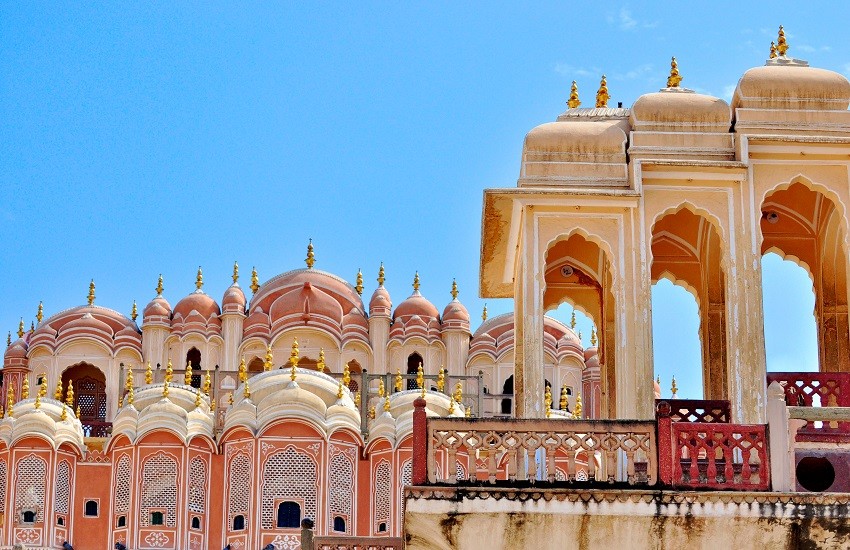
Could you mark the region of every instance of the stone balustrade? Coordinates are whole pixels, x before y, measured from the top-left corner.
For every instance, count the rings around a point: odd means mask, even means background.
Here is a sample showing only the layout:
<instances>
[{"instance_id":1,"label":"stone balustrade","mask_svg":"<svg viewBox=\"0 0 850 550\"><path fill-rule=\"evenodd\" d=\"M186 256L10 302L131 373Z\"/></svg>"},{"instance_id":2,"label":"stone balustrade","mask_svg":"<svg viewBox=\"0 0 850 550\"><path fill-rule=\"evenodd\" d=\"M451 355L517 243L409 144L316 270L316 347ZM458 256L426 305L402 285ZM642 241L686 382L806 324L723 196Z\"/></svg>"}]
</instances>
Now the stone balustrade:
<instances>
[{"instance_id":1,"label":"stone balustrade","mask_svg":"<svg viewBox=\"0 0 850 550\"><path fill-rule=\"evenodd\" d=\"M314 540L312 550L402 550L404 546L402 538L396 537L350 537L328 536L326 537L315 537Z\"/></svg>"},{"instance_id":2,"label":"stone balustrade","mask_svg":"<svg viewBox=\"0 0 850 550\"><path fill-rule=\"evenodd\" d=\"M768 385L776 383L781 387L786 405L792 408L810 408L817 409L850 406L850 373L828 372L806 373L780 372L782 373L768 373ZM795 436L798 441L823 442L837 443L850 441L850 422L837 420L825 421L821 417L824 413L818 412L811 419L800 417L804 421L797 431Z\"/></svg>"}]
</instances>

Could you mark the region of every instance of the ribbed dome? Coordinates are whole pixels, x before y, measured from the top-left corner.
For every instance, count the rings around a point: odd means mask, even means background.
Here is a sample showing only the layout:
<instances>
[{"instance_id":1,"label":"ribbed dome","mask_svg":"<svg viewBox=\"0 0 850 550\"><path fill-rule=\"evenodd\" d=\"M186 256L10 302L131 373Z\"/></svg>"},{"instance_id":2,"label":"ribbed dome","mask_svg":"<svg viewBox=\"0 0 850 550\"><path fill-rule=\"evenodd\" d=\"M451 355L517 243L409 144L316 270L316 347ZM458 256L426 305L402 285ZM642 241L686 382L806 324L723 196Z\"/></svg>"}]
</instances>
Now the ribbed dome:
<instances>
[{"instance_id":1,"label":"ribbed dome","mask_svg":"<svg viewBox=\"0 0 850 550\"><path fill-rule=\"evenodd\" d=\"M296 314L326 316L340 324L343 316L342 306L333 297L312 285L309 281L305 281L302 287L291 291L278 298L272 305L270 311L270 316L272 323L280 319Z\"/></svg>"},{"instance_id":2,"label":"ribbed dome","mask_svg":"<svg viewBox=\"0 0 850 550\"><path fill-rule=\"evenodd\" d=\"M687 91L665 91L641 95L630 109L630 123L635 130L654 131L669 131L677 129L684 131L705 131L728 132L731 126L732 113L728 104L719 98Z\"/></svg>"},{"instance_id":3,"label":"ribbed dome","mask_svg":"<svg viewBox=\"0 0 850 550\"><path fill-rule=\"evenodd\" d=\"M461 302L454 298L445 308L443 314L443 322L456 321L465 322L467 323L471 320L467 309Z\"/></svg>"},{"instance_id":4,"label":"ribbed dome","mask_svg":"<svg viewBox=\"0 0 850 550\"><path fill-rule=\"evenodd\" d=\"M201 290L197 290L184 298L178 302L174 309L174 316L180 316L185 319L192 311L196 311L207 320L213 315L219 315L221 311L214 299Z\"/></svg>"},{"instance_id":5,"label":"ribbed dome","mask_svg":"<svg viewBox=\"0 0 850 550\"><path fill-rule=\"evenodd\" d=\"M147 319L151 317L170 317L171 313L171 307L168 301L160 295L158 295L143 309L143 319Z\"/></svg>"},{"instance_id":6,"label":"ribbed dome","mask_svg":"<svg viewBox=\"0 0 850 550\"><path fill-rule=\"evenodd\" d=\"M392 307L392 304L389 293L383 286L379 286L374 292L370 300L369 307L370 314L374 315L375 313L385 314L389 314Z\"/></svg>"},{"instance_id":7,"label":"ribbed dome","mask_svg":"<svg viewBox=\"0 0 850 550\"><path fill-rule=\"evenodd\" d=\"M244 313L245 307L247 301L244 292L236 282L225 291L222 301L222 310L225 312L237 312Z\"/></svg>"},{"instance_id":8,"label":"ribbed dome","mask_svg":"<svg viewBox=\"0 0 850 550\"><path fill-rule=\"evenodd\" d=\"M597 346L591 346L593 347L586 348L584 351L584 356L586 361L592 357L596 356L598 354L598 350Z\"/></svg>"},{"instance_id":9,"label":"ribbed dome","mask_svg":"<svg viewBox=\"0 0 850 550\"><path fill-rule=\"evenodd\" d=\"M850 104L850 83L843 75L829 70L796 65L784 65L780 63L772 63L765 66L752 68L745 72L739 81L732 100L732 108L828 110L846 110Z\"/></svg>"},{"instance_id":10,"label":"ribbed dome","mask_svg":"<svg viewBox=\"0 0 850 550\"><path fill-rule=\"evenodd\" d=\"M612 156L625 155L626 135L617 123L597 121L565 121L546 123L536 127L526 135L524 147L525 152L550 153L569 153L584 157L591 156Z\"/></svg>"},{"instance_id":11,"label":"ribbed dome","mask_svg":"<svg viewBox=\"0 0 850 550\"><path fill-rule=\"evenodd\" d=\"M22 339L18 339L11 344L6 350L4 354L4 359L25 359L27 354L26 345Z\"/></svg>"},{"instance_id":12,"label":"ribbed dome","mask_svg":"<svg viewBox=\"0 0 850 550\"><path fill-rule=\"evenodd\" d=\"M112 336L114 333L111 327L106 323L97 319L90 313L86 313L79 318L73 321L67 323L60 328L59 333L61 335L77 330L97 331Z\"/></svg>"},{"instance_id":13,"label":"ribbed dome","mask_svg":"<svg viewBox=\"0 0 850 550\"><path fill-rule=\"evenodd\" d=\"M418 316L423 319L430 318L436 319L440 316L437 308L428 300L421 295L419 291L415 291L412 295L402 302L395 310L393 314L393 319L404 317Z\"/></svg>"},{"instance_id":14,"label":"ribbed dome","mask_svg":"<svg viewBox=\"0 0 850 550\"><path fill-rule=\"evenodd\" d=\"M332 297L346 314L353 307L364 308L362 299L353 286L337 276L317 269L300 269L284 273L273 278L262 285L251 300L250 308L251 312L257 307L262 307L264 311L272 312L272 304L282 296L302 287L308 282L311 286Z\"/></svg>"}]
</instances>

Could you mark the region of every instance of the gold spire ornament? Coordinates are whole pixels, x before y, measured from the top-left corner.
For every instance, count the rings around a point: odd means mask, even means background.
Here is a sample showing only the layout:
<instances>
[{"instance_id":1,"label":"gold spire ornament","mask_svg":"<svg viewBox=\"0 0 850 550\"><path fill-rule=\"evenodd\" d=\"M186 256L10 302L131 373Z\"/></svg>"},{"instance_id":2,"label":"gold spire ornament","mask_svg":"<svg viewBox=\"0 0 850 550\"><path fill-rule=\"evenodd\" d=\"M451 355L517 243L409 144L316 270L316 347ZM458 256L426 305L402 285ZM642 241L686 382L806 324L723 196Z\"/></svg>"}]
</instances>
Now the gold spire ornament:
<instances>
[{"instance_id":1,"label":"gold spire ornament","mask_svg":"<svg viewBox=\"0 0 850 550\"><path fill-rule=\"evenodd\" d=\"M386 392L383 380L383 378L380 378L377 392L378 396L379 397L383 398L384 397Z\"/></svg>"},{"instance_id":2,"label":"gold spire ornament","mask_svg":"<svg viewBox=\"0 0 850 550\"><path fill-rule=\"evenodd\" d=\"M412 286L413 286L414 292L419 292L420 286L420 279L417 271L416 270L415 274Z\"/></svg>"},{"instance_id":3,"label":"gold spire ornament","mask_svg":"<svg viewBox=\"0 0 850 550\"><path fill-rule=\"evenodd\" d=\"M131 314L130 316L132 321L136 322L138 315L138 309L136 301L134 299L131 310Z\"/></svg>"},{"instance_id":4,"label":"gold spire ornament","mask_svg":"<svg viewBox=\"0 0 850 550\"><path fill-rule=\"evenodd\" d=\"M459 404L462 404L463 395L462 382L458 381L456 384L455 389L453 395L454 400Z\"/></svg>"},{"instance_id":5,"label":"gold spire ornament","mask_svg":"<svg viewBox=\"0 0 850 550\"><path fill-rule=\"evenodd\" d=\"M672 398L676 398L677 396L678 388L676 383L675 376L672 377L671 386L671 390Z\"/></svg>"},{"instance_id":6,"label":"gold spire ornament","mask_svg":"<svg viewBox=\"0 0 850 550\"><path fill-rule=\"evenodd\" d=\"M372 421L373 420L376 418L376 411L374 406L371 406L369 410L369 417Z\"/></svg>"},{"instance_id":7,"label":"gold spire ornament","mask_svg":"<svg viewBox=\"0 0 850 550\"><path fill-rule=\"evenodd\" d=\"M202 393L201 389L197 389L195 399L195 406L196 408L200 408L202 403Z\"/></svg>"},{"instance_id":8,"label":"gold spire ornament","mask_svg":"<svg viewBox=\"0 0 850 550\"><path fill-rule=\"evenodd\" d=\"M34 322L32 320L31 322L31 326L29 332L34 332L35 328Z\"/></svg>"},{"instance_id":9,"label":"gold spire ornament","mask_svg":"<svg viewBox=\"0 0 850 550\"><path fill-rule=\"evenodd\" d=\"M78 402L75 413L75 416L78 420L81 416L81 409L79 404Z\"/></svg>"},{"instance_id":10,"label":"gold spire ornament","mask_svg":"<svg viewBox=\"0 0 850 550\"><path fill-rule=\"evenodd\" d=\"M471 409L470 407L466 407L464 411L464 415L466 418L470 418L471 416Z\"/></svg>"},{"instance_id":11,"label":"gold spire ornament","mask_svg":"<svg viewBox=\"0 0 850 550\"><path fill-rule=\"evenodd\" d=\"M602 74L600 85L596 95L596 108L607 108L607 104L610 97L607 86L606 76Z\"/></svg>"},{"instance_id":12,"label":"gold spire ornament","mask_svg":"<svg viewBox=\"0 0 850 550\"><path fill-rule=\"evenodd\" d=\"M153 374L151 365L150 361L148 361L145 373L145 381L146 385L149 385L153 383Z\"/></svg>"},{"instance_id":13,"label":"gold spire ornament","mask_svg":"<svg viewBox=\"0 0 850 550\"><path fill-rule=\"evenodd\" d=\"M774 41L771 41L769 58L774 60L777 56L777 49Z\"/></svg>"},{"instance_id":14,"label":"gold spire ornament","mask_svg":"<svg viewBox=\"0 0 850 550\"><path fill-rule=\"evenodd\" d=\"M482 317L482 322L487 320L488 315L486 303L485 302L483 309L481 319Z\"/></svg>"},{"instance_id":15,"label":"gold spire ornament","mask_svg":"<svg viewBox=\"0 0 850 550\"><path fill-rule=\"evenodd\" d=\"M203 385L203 391L206 396L210 395L211 386L212 384L210 371L208 369L205 374Z\"/></svg>"},{"instance_id":16,"label":"gold spire ornament","mask_svg":"<svg viewBox=\"0 0 850 550\"><path fill-rule=\"evenodd\" d=\"M239 275L239 269L238 262L234 261L232 277L233 283L236 284L238 283Z\"/></svg>"},{"instance_id":17,"label":"gold spire ornament","mask_svg":"<svg viewBox=\"0 0 850 550\"><path fill-rule=\"evenodd\" d=\"M6 344L7 348L11 346L11 331L7 332L7 339Z\"/></svg>"},{"instance_id":18,"label":"gold spire ornament","mask_svg":"<svg viewBox=\"0 0 850 550\"><path fill-rule=\"evenodd\" d=\"M562 411L566 411L568 408L568 403L567 388L565 384L561 389L559 405L559 409Z\"/></svg>"},{"instance_id":19,"label":"gold spire ornament","mask_svg":"<svg viewBox=\"0 0 850 550\"><path fill-rule=\"evenodd\" d=\"M36 319L39 324L42 322L43 318L43 302L41 301L40 300L37 311Z\"/></svg>"},{"instance_id":20,"label":"gold spire ornament","mask_svg":"<svg viewBox=\"0 0 850 550\"><path fill-rule=\"evenodd\" d=\"M131 406L134 402L134 383L132 371L132 368L129 368L127 378L125 384L125 389L127 393L127 404Z\"/></svg>"},{"instance_id":21,"label":"gold spire ornament","mask_svg":"<svg viewBox=\"0 0 850 550\"><path fill-rule=\"evenodd\" d=\"M453 300L457 300L458 295L459 293L457 284L455 279L453 279L452 288L450 292L451 296L452 296Z\"/></svg>"},{"instance_id":22,"label":"gold spire ornament","mask_svg":"<svg viewBox=\"0 0 850 550\"><path fill-rule=\"evenodd\" d=\"M424 371L422 363L420 361L417 371L416 380L418 388L423 389L425 388L424 379Z\"/></svg>"},{"instance_id":23,"label":"gold spire ornament","mask_svg":"<svg viewBox=\"0 0 850 550\"><path fill-rule=\"evenodd\" d=\"M315 262L315 256L313 247L312 243L312 239L309 239L307 250L307 256L305 260L308 269L313 269Z\"/></svg>"},{"instance_id":24,"label":"gold spire ornament","mask_svg":"<svg viewBox=\"0 0 850 550\"><path fill-rule=\"evenodd\" d=\"M448 414L450 415L454 414L455 410L454 403L455 403L453 398L451 396L450 398L450 402L448 410Z\"/></svg>"},{"instance_id":25,"label":"gold spire ornament","mask_svg":"<svg viewBox=\"0 0 850 550\"><path fill-rule=\"evenodd\" d=\"M61 402L62 401L63 393L63 386L61 378L59 378L54 392L54 399Z\"/></svg>"},{"instance_id":26,"label":"gold spire ornament","mask_svg":"<svg viewBox=\"0 0 850 550\"><path fill-rule=\"evenodd\" d=\"M13 384L9 384L7 392L7 399L6 414L9 418L13 418L13 408L15 400Z\"/></svg>"},{"instance_id":27,"label":"gold spire ornament","mask_svg":"<svg viewBox=\"0 0 850 550\"><path fill-rule=\"evenodd\" d=\"M436 384L437 390L440 392L444 392L445 384L445 370L441 367L438 372L438 376Z\"/></svg>"},{"instance_id":28,"label":"gold spire ornament","mask_svg":"<svg viewBox=\"0 0 850 550\"><path fill-rule=\"evenodd\" d=\"M403 386L403 379L399 369L397 369L397 371L395 379L395 383L394 387L396 392L400 392L402 390Z\"/></svg>"},{"instance_id":29,"label":"gold spire ornament","mask_svg":"<svg viewBox=\"0 0 850 550\"><path fill-rule=\"evenodd\" d=\"M386 396L384 403L383 408L385 412L389 413L391 409L390 397Z\"/></svg>"},{"instance_id":30,"label":"gold spire ornament","mask_svg":"<svg viewBox=\"0 0 850 550\"><path fill-rule=\"evenodd\" d=\"M251 283L250 287L252 294L256 294L259 288L259 283L258 274L255 267L252 268Z\"/></svg>"},{"instance_id":31,"label":"gold spire ornament","mask_svg":"<svg viewBox=\"0 0 850 550\"><path fill-rule=\"evenodd\" d=\"M211 413L214 413L216 409L216 400L211 398L210 399L210 404L209 409Z\"/></svg>"},{"instance_id":32,"label":"gold spire ornament","mask_svg":"<svg viewBox=\"0 0 850 550\"><path fill-rule=\"evenodd\" d=\"M789 47L786 41L785 33L782 25L779 26L778 38L776 46L777 51L780 56L785 57Z\"/></svg>"},{"instance_id":33,"label":"gold spire ornament","mask_svg":"<svg viewBox=\"0 0 850 550\"><path fill-rule=\"evenodd\" d=\"M344 365L342 380L343 384L347 386L350 384L351 378L350 372L350 368L348 364Z\"/></svg>"},{"instance_id":34,"label":"gold spire ornament","mask_svg":"<svg viewBox=\"0 0 850 550\"><path fill-rule=\"evenodd\" d=\"M42 393L38 392L36 394L34 406L35 409L40 409L41 405L41 394Z\"/></svg>"},{"instance_id":35,"label":"gold spire ornament","mask_svg":"<svg viewBox=\"0 0 850 550\"><path fill-rule=\"evenodd\" d=\"M355 406L359 408L361 405L361 395L359 391L356 391L354 395L354 400Z\"/></svg>"},{"instance_id":36,"label":"gold spire ornament","mask_svg":"<svg viewBox=\"0 0 850 550\"><path fill-rule=\"evenodd\" d=\"M578 89L576 81L572 81L570 93L569 98L567 102L568 108L573 109L578 108L581 104L578 94Z\"/></svg>"},{"instance_id":37,"label":"gold spire ornament","mask_svg":"<svg viewBox=\"0 0 850 550\"><path fill-rule=\"evenodd\" d=\"M169 386L170 382L167 378L164 382L163 386L162 397L166 399L168 398L169 392Z\"/></svg>"},{"instance_id":38,"label":"gold spire ornament","mask_svg":"<svg viewBox=\"0 0 850 550\"><path fill-rule=\"evenodd\" d=\"M377 280L379 287L383 287L385 280L385 272L383 263L381 262L379 269L379 272Z\"/></svg>"},{"instance_id":39,"label":"gold spire ornament","mask_svg":"<svg viewBox=\"0 0 850 550\"><path fill-rule=\"evenodd\" d=\"M24 400L29 398L29 388L30 390L28 378L25 376L23 380L22 387L21 399Z\"/></svg>"},{"instance_id":40,"label":"gold spire ornament","mask_svg":"<svg viewBox=\"0 0 850 550\"><path fill-rule=\"evenodd\" d=\"M195 286L196 284L196 290L202 290L204 282L203 279L203 275L201 266L199 266L197 272Z\"/></svg>"},{"instance_id":41,"label":"gold spire ornament","mask_svg":"<svg viewBox=\"0 0 850 550\"><path fill-rule=\"evenodd\" d=\"M94 304L95 298L95 284L93 280L93 278L90 282L88 294L87 298L88 306L92 306Z\"/></svg>"},{"instance_id":42,"label":"gold spire ornament","mask_svg":"<svg viewBox=\"0 0 850 550\"><path fill-rule=\"evenodd\" d=\"M326 367L325 356L323 348L320 348L319 357L318 361L317 362L317 370L320 372L324 372L324 371Z\"/></svg>"},{"instance_id":43,"label":"gold spire ornament","mask_svg":"<svg viewBox=\"0 0 850 550\"><path fill-rule=\"evenodd\" d=\"M671 67L670 74L667 80L667 88L678 88L680 84L683 79L680 75L678 69L678 65L675 57L671 57Z\"/></svg>"},{"instance_id":44,"label":"gold spire ornament","mask_svg":"<svg viewBox=\"0 0 850 550\"><path fill-rule=\"evenodd\" d=\"M18 338L23 338L24 334L25 334L24 329L24 323L23 318L21 318L19 324L18 330L17 332Z\"/></svg>"},{"instance_id":45,"label":"gold spire ornament","mask_svg":"<svg viewBox=\"0 0 850 550\"><path fill-rule=\"evenodd\" d=\"M188 361L184 375L184 384L187 386L191 386L192 380L192 362Z\"/></svg>"},{"instance_id":46,"label":"gold spire ornament","mask_svg":"<svg viewBox=\"0 0 850 550\"><path fill-rule=\"evenodd\" d=\"M574 417L578 419L582 418L582 403L581 396L577 394L575 401L575 406Z\"/></svg>"},{"instance_id":47,"label":"gold spire ornament","mask_svg":"<svg viewBox=\"0 0 850 550\"><path fill-rule=\"evenodd\" d=\"M155 290L157 294L158 297L163 295L162 294L164 289L163 284L163 277L161 273L158 278L158 282L156 287Z\"/></svg>"},{"instance_id":48,"label":"gold spire ornament","mask_svg":"<svg viewBox=\"0 0 850 550\"><path fill-rule=\"evenodd\" d=\"M576 318L576 314L575 310L573 310L571 315L570 326L571 329L575 329L577 323Z\"/></svg>"},{"instance_id":49,"label":"gold spire ornament","mask_svg":"<svg viewBox=\"0 0 850 550\"><path fill-rule=\"evenodd\" d=\"M291 347L290 359L291 367L291 372L290 377L292 382L295 382L297 374L296 375L297 366L300 360L298 344L297 339L293 339L293 343Z\"/></svg>"},{"instance_id":50,"label":"gold spire ornament","mask_svg":"<svg viewBox=\"0 0 850 550\"><path fill-rule=\"evenodd\" d=\"M272 370L273 366L273 357L272 350L270 345L268 345L265 356L263 365L264 371L268 371Z\"/></svg>"},{"instance_id":51,"label":"gold spire ornament","mask_svg":"<svg viewBox=\"0 0 850 550\"><path fill-rule=\"evenodd\" d=\"M47 381L47 377L46 373L40 375L41 381L38 392L38 397L46 397L48 392Z\"/></svg>"},{"instance_id":52,"label":"gold spire ornament","mask_svg":"<svg viewBox=\"0 0 850 550\"><path fill-rule=\"evenodd\" d=\"M341 380L338 384L337 398L342 400L344 393L343 389L344 385L342 381Z\"/></svg>"},{"instance_id":53,"label":"gold spire ornament","mask_svg":"<svg viewBox=\"0 0 850 550\"><path fill-rule=\"evenodd\" d=\"M363 290L364 290L363 281L363 277L362 272L359 268L358 271L356 278L356 282L355 289L358 294L362 296Z\"/></svg>"},{"instance_id":54,"label":"gold spire ornament","mask_svg":"<svg viewBox=\"0 0 850 550\"><path fill-rule=\"evenodd\" d=\"M172 362L170 358L169 359L167 363L165 374L165 378L164 379L166 383L171 383L171 382L173 378L173 371Z\"/></svg>"},{"instance_id":55,"label":"gold spire ornament","mask_svg":"<svg viewBox=\"0 0 850 550\"><path fill-rule=\"evenodd\" d=\"M67 405L66 407L63 403L62 408L62 410L60 416L60 420L65 422L68 418L67 409Z\"/></svg>"},{"instance_id":56,"label":"gold spire ornament","mask_svg":"<svg viewBox=\"0 0 850 550\"><path fill-rule=\"evenodd\" d=\"M74 396L73 381L69 380L67 389L65 395L65 403L68 407L73 409L74 403Z\"/></svg>"},{"instance_id":57,"label":"gold spire ornament","mask_svg":"<svg viewBox=\"0 0 850 550\"><path fill-rule=\"evenodd\" d=\"M547 418L551 417L551 412L552 400L553 400L550 386L546 386L545 388L544 405L545 403L546 416Z\"/></svg>"},{"instance_id":58,"label":"gold spire ornament","mask_svg":"<svg viewBox=\"0 0 850 550\"><path fill-rule=\"evenodd\" d=\"M598 342L597 337L597 335L595 327L592 327L591 338L590 343L591 341L591 346L596 346Z\"/></svg>"},{"instance_id":59,"label":"gold spire ornament","mask_svg":"<svg viewBox=\"0 0 850 550\"><path fill-rule=\"evenodd\" d=\"M248 378L247 374L247 370L244 357L240 361L238 369L238 377L240 382L245 382Z\"/></svg>"},{"instance_id":60,"label":"gold spire ornament","mask_svg":"<svg viewBox=\"0 0 850 550\"><path fill-rule=\"evenodd\" d=\"M228 395L228 404L232 406L234 402L233 396L233 392L230 392Z\"/></svg>"}]
</instances>

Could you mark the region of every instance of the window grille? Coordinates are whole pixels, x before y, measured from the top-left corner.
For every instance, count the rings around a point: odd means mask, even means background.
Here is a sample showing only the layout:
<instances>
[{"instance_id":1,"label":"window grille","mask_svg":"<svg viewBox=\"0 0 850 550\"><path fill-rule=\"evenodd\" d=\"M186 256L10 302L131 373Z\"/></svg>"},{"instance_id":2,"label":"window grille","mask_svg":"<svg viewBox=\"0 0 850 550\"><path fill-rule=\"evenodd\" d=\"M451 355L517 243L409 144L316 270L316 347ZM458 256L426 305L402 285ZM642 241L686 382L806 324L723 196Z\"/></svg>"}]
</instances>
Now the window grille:
<instances>
[{"instance_id":1,"label":"window grille","mask_svg":"<svg viewBox=\"0 0 850 550\"><path fill-rule=\"evenodd\" d=\"M389 523L391 502L391 471L390 464L387 460L382 460L376 469L375 478L374 522L379 526L378 531L381 531L380 526L383 523L385 532Z\"/></svg>"},{"instance_id":2,"label":"window grille","mask_svg":"<svg viewBox=\"0 0 850 550\"><path fill-rule=\"evenodd\" d=\"M19 461L16 467L15 483L16 497L15 507L19 510L27 509L36 510L35 521L41 524L44 520L44 508L47 474L45 461L41 458L31 454Z\"/></svg>"},{"instance_id":3,"label":"window grille","mask_svg":"<svg viewBox=\"0 0 850 550\"><path fill-rule=\"evenodd\" d=\"M115 483L115 514L125 514L129 512L131 475L130 459L127 454L123 454L119 459L116 466L114 485Z\"/></svg>"},{"instance_id":4,"label":"window grille","mask_svg":"<svg viewBox=\"0 0 850 550\"><path fill-rule=\"evenodd\" d=\"M352 499L355 492L353 487L354 473L354 466L350 459L346 457L344 453L338 452L332 456L330 463L329 488L329 517L332 530L349 533L345 527L341 530L335 528L338 524L335 516L342 516L344 527L348 522L344 520L352 517Z\"/></svg>"},{"instance_id":5,"label":"window grille","mask_svg":"<svg viewBox=\"0 0 850 550\"><path fill-rule=\"evenodd\" d=\"M262 516L261 523L263 529L274 529L276 522L276 502L285 499L303 503L303 511L304 517L315 518L317 513L317 466L314 460L308 455L297 450L293 447L289 447L283 451L276 453L268 457L263 469L262 492Z\"/></svg>"},{"instance_id":6,"label":"window grille","mask_svg":"<svg viewBox=\"0 0 850 550\"><path fill-rule=\"evenodd\" d=\"M141 511L140 511L142 527L147 527L151 525L154 515L158 513L165 516L164 526L171 527L176 527L177 477L177 462L173 457L163 452L159 452L146 460L143 465ZM153 508L158 511L152 513Z\"/></svg>"},{"instance_id":7,"label":"window grille","mask_svg":"<svg viewBox=\"0 0 850 550\"><path fill-rule=\"evenodd\" d=\"M199 457L196 457L191 460L189 471L190 480L189 493L189 510L192 512L201 513L205 513L206 477L206 465L203 459Z\"/></svg>"},{"instance_id":8,"label":"window grille","mask_svg":"<svg viewBox=\"0 0 850 550\"><path fill-rule=\"evenodd\" d=\"M62 460L57 468L55 488L55 512L61 514L68 514L69 506L71 480L70 463L66 460Z\"/></svg>"},{"instance_id":9,"label":"window grille","mask_svg":"<svg viewBox=\"0 0 850 550\"><path fill-rule=\"evenodd\" d=\"M229 474L229 515L235 530L237 516L241 515L244 529L244 516L248 514L249 509L251 481L251 463L247 455L240 453L235 456L231 462Z\"/></svg>"}]
</instances>

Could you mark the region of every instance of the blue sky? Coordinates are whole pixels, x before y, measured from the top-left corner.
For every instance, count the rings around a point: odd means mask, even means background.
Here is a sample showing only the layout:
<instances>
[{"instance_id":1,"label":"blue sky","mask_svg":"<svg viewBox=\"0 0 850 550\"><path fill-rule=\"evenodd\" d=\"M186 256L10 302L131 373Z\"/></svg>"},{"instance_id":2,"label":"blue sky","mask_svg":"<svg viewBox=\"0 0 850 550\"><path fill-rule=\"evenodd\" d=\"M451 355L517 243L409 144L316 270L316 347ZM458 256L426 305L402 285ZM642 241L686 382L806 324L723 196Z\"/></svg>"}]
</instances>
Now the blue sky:
<instances>
[{"instance_id":1,"label":"blue sky","mask_svg":"<svg viewBox=\"0 0 850 550\"><path fill-rule=\"evenodd\" d=\"M396 304L410 294L414 271L420 271L423 293L441 309L448 301L453 276L476 325L484 302L477 295L482 189L516 185L523 134L562 113L573 78L588 104L604 71L613 101L629 106L639 95L663 87L671 54L678 58L684 86L727 98L744 70L763 63L779 23L785 24L792 55L846 74L850 71L846 32L848 4L820 2L714 3L682 10L683 3L543 3L533 7L508 3L356 3L148 3L137 5L18 2L0 4L0 238L0 328L14 332L22 315L28 326L41 299L48 314L84 303L89 279L97 281L97 303L128 312L134 298L142 308L153 296L158 273L164 273L166 296L173 304L192 290L197 265L203 265L207 291L219 298L228 284L233 260L239 260L245 276L255 264L262 280L302 265L308 238L314 238L318 267L352 280L362 267L371 294L380 261L387 267L387 285ZM796 280L777 264L775 280L765 277L769 361L781 365L816 364L810 283L789 294ZM699 344L683 290L660 285L654 294L655 357L666 389L674 371L684 395L700 393ZM488 301L491 315L511 310L510 300ZM579 325L589 341L589 324Z\"/></svg>"}]
</instances>

